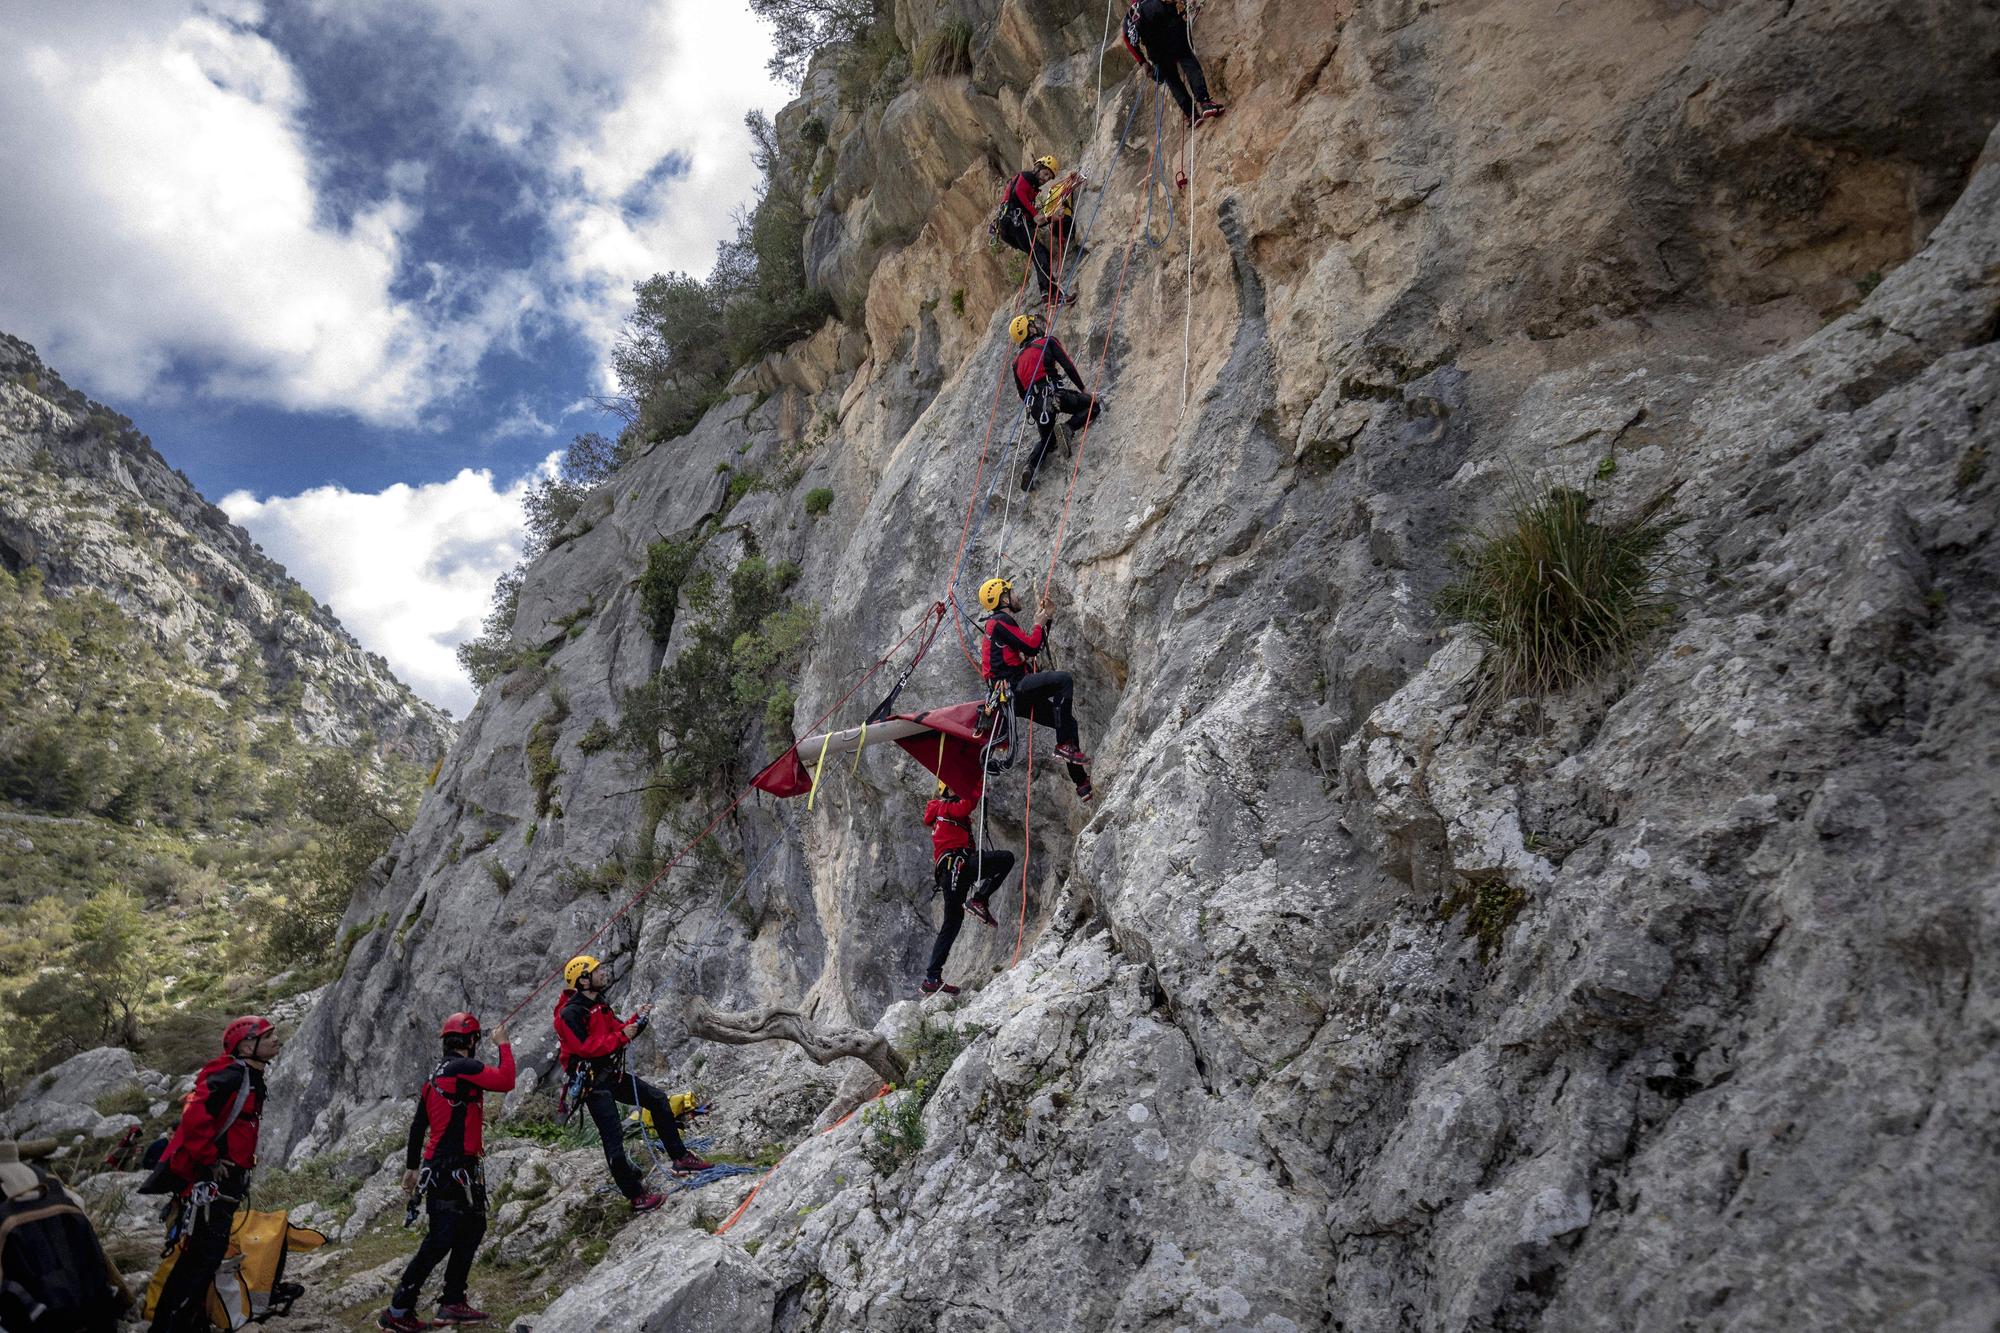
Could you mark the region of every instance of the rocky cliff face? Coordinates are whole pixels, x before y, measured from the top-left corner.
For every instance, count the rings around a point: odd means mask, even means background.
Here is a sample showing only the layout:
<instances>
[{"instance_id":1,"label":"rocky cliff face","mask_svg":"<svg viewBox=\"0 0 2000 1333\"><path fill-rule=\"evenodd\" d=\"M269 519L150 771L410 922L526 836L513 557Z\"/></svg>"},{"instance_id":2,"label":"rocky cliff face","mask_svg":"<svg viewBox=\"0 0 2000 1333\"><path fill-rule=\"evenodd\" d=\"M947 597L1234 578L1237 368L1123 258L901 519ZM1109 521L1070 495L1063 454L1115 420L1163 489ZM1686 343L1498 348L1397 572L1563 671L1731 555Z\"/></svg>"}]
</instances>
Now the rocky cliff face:
<instances>
[{"instance_id":1,"label":"rocky cliff face","mask_svg":"<svg viewBox=\"0 0 2000 1333\"><path fill-rule=\"evenodd\" d=\"M248 660L258 663L303 740L349 746L365 733L414 762L441 754L453 731L449 717L408 692L380 656L363 650L334 618L160 456L128 419L70 389L25 343L0 333L0 559L11 572L32 564L41 570L50 589L89 588L105 594L147 630L161 650L179 654L226 686Z\"/></svg>"},{"instance_id":2,"label":"rocky cliff face","mask_svg":"<svg viewBox=\"0 0 2000 1333\"><path fill-rule=\"evenodd\" d=\"M779 128L820 148L810 262L847 319L749 373L695 431L629 464L527 578L514 636L547 663L496 682L472 713L391 874L358 897L349 924L372 927L278 1069L268 1127L295 1161L380 1134L426 1063L438 1015L510 1010L625 898L603 873L651 830L643 759L590 734L689 642L684 622L656 643L637 587L652 542L707 531L710 569L750 552L797 562L820 617L792 720L804 727L942 594L963 541L966 576L1053 577L1060 666L1074 672L1100 796L1086 808L1041 764L991 788L992 838L1030 858L999 899L1004 928L966 927L948 973L970 991L943 1019L971 1038L923 1108L924 1144L888 1171L867 1161L868 1115L818 1135L876 1084L772 1050L703 1048L671 1018L684 999L788 1005L907 1037L932 920L920 774L892 751L832 771L813 811L758 796L722 826L726 867L678 870L592 950L616 958L630 999L662 1002L645 1065L716 1091L734 1144L800 1143L724 1238L685 1226L735 1206L706 1190L628 1228L534 1328L1987 1328L1993 1325L1996 823L1995 401L2000 378L2000 156L1985 140L2000 98L1992 4L1238 4L1203 13L1196 42L1231 113L1196 138L1187 194L1148 191L1154 96L1083 8L1008 2L967 11L899 4L896 27L913 48L954 17L973 20L972 71L843 112L822 68ZM1525 490L1586 485L1610 518L1672 496L1675 618L1628 663L1587 690L1528 701L1481 698L1482 648L1431 614L1450 542ZM1062 334L1110 407L1053 481L1023 497L1011 395L996 396L1012 282L983 235L1005 166L1046 147L1082 161L1103 194ZM903 697L922 706L973 697L977 680L949 627ZM552 1051L544 991L519 1021L532 1093ZM707 821L691 801L658 831L665 846ZM746 734L727 792L771 753Z\"/></svg>"}]
</instances>

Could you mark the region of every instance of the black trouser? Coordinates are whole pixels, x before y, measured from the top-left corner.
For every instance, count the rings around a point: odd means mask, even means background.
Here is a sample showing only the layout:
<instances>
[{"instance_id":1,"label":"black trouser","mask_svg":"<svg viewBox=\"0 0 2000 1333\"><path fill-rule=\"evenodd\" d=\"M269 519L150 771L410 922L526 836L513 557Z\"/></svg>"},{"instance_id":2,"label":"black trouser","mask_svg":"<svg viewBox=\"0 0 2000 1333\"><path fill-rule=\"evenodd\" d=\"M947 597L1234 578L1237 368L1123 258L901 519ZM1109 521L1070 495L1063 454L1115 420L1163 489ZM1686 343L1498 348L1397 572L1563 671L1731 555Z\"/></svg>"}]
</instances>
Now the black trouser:
<instances>
[{"instance_id":1,"label":"black trouser","mask_svg":"<svg viewBox=\"0 0 2000 1333\"><path fill-rule=\"evenodd\" d=\"M1211 100L1203 69L1189 45L1185 18L1164 0L1141 0L1138 12L1138 28L1143 49L1151 62L1155 78L1166 87L1186 118L1192 119L1199 104Z\"/></svg>"},{"instance_id":2,"label":"black trouser","mask_svg":"<svg viewBox=\"0 0 2000 1333\"><path fill-rule=\"evenodd\" d=\"M248 1172L224 1170L215 1182L226 1194L183 1216L187 1229L182 1246L164 1285L149 1328L151 1333L206 1333L211 1327L206 1304L215 1276L227 1252L234 1214L247 1188Z\"/></svg>"},{"instance_id":3,"label":"black trouser","mask_svg":"<svg viewBox=\"0 0 2000 1333\"><path fill-rule=\"evenodd\" d=\"M600 1135L608 1165L619 1190L630 1200L640 1196L644 1172L631 1161L624 1149L622 1119L619 1104L635 1104L652 1115L653 1123L671 1159L683 1156L688 1151L680 1137L666 1094L656 1087L627 1073L594 1079L585 1095L585 1104Z\"/></svg>"},{"instance_id":4,"label":"black trouser","mask_svg":"<svg viewBox=\"0 0 2000 1333\"><path fill-rule=\"evenodd\" d=\"M1008 208L1002 216L997 233L1004 243L1030 256L1034 272L1043 289L1043 301L1054 302L1058 288L1056 268L1047 245L1023 209L1016 205Z\"/></svg>"},{"instance_id":5,"label":"black trouser","mask_svg":"<svg viewBox=\"0 0 2000 1333\"><path fill-rule=\"evenodd\" d=\"M1074 219L1071 215L1060 214L1050 218L1047 229L1049 237L1048 247L1053 257L1053 269L1057 276L1061 275L1072 256L1070 252L1073 239Z\"/></svg>"},{"instance_id":6,"label":"black trouser","mask_svg":"<svg viewBox=\"0 0 2000 1333\"><path fill-rule=\"evenodd\" d=\"M1068 672L1038 671L1021 677L1010 686L1015 714L1051 727L1056 731L1058 744L1079 747L1079 731L1072 712L1073 678ZM1088 780L1087 770L1070 762L1066 767L1072 782L1082 787Z\"/></svg>"},{"instance_id":7,"label":"black trouser","mask_svg":"<svg viewBox=\"0 0 2000 1333\"><path fill-rule=\"evenodd\" d=\"M1031 475L1038 472L1051 445L1058 419L1065 413L1072 432L1079 431L1101 412L1101 406L1094 397L1074 388L1058 385L1052 380L1045 378L1032 387L1024 402L1024 408L1039 433L1038 442L1027 463L1027 472Z\"/></svg>"},{"instance_id":8,"label":"black trouser","mask_svg":"<svg viewBox=\"0 0 2000 1333\"><path fill-rule=\"evenodd\" d=\"M962 925L968 890L975 890L969 896L982 900L988 899L1016 863L1013 854L1004 850L985 850L983 854L972 847L948 852L936 861L933 879L945 898L944 918L930 956L925 975L927 980L939 980L950 951Z\"/></svg>"},{"instance_id":9,"label":"black trouser","mask_svg":"<svg viewBox=\"0 0 2000 1333\"><path fill-rule=\"evenodd\" d=\"M465 1304L469 1271L487 1226L487 1195L481 1167L477 1161L450 1165L434 1162L426 1168L432 1173L426 1195L428 1227L424 1240L403 1273L390 1303L398 1312L412 1309L426 1280L441 1260L446 1262L440 1304Z\"/></svg>"}]
</instances>

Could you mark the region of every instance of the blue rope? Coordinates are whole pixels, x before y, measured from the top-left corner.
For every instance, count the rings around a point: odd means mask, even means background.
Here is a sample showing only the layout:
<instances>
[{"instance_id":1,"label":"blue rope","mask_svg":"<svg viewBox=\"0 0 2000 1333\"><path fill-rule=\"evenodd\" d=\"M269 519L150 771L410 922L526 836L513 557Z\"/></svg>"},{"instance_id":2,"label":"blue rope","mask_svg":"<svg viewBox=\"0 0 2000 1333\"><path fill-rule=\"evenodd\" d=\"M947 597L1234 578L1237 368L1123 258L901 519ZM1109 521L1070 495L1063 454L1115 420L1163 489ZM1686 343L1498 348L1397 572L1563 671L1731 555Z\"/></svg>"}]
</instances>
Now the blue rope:
<instances>
[{"instance_id":1,"label":"blue rope","mask_svg":"<svg viewBox=\"0 0 2000 1333\"><path fill-rule=\"evenodd\" d=\"M691 1174L668 1189L667 1194L674 1194L696 1190L729 1178L744 1175L757 1175L766 1173L770 1168L728 1164L717 1164L703 1171Z\"/></svg>"},{"instance_id":2,"label":"blue rope","mask_svg":"<svg viewBox=\"0 0 2000 1333\"><path fill-rule=\"evenodd\" d=\"M1065 256L1065 277L1071 262L1080 265L1085 243L1093 233L1107 194L1111 173L1107 173L1107 179L1099 186L1089 219L1076 241L1070 248L1070 253ZM1123 149L1136 113L1144 99L1142 93L1133 99L1132 104L1114 147L1112 160L1115 167L1118 155Z\"/></svg>"}]
</instances>

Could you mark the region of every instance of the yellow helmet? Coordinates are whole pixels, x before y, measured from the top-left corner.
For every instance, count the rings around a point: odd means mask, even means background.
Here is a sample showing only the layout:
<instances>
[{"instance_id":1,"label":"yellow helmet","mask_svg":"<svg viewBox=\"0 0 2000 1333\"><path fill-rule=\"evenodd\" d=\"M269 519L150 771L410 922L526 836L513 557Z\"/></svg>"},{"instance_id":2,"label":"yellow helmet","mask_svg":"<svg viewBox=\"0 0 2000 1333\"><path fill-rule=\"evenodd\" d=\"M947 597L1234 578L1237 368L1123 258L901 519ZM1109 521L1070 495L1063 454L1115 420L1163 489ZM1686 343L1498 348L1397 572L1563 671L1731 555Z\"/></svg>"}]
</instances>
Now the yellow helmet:
<instances>
[{"instance_id":1,"label":"yellow helmet","mask_svg":"<svg viewBox=\"0 0 2000 1333\"><path fill-rule=\"evenodd\" d=\"M1009 326L1009 332L1012 342L1017 346L1023 345L1028 338L1032 316L1022 313L1011 320Z\"/></svg>"},{"instance_id":2,"label":"yellow helmet","mask_svg":"<svg viewBox=\"0 0 2000 1333\"><path fill-rule=\"evenodd\" d=\"M989 612L997 609L1004 594L1012 590L1013 584L1008 580L996 576L985 581L980 587L979 598L982 607Z\"/></svg>"},{"instance_id":3,"label":"yellow helmet","mask_svg":"<svg viewBox=\"0 0 2000 1333\"><path fill-rule=\"evenodd\" d=\"M579 979L585 974L596 970L601 964L597 958L586 955L579 955L570 959L563 969L563 977L567 986L574 989Z\"/></svg>"},{"instance_id":4,"label":"yellow helmet","mask_svg":"<svg viewBox=\"0 0 2000 1333\"><path fill-rule=\"evenodd\" d=\"M1060 171L1060 162L1054 155L1045 155L1036 159L1035 165L1045 168L1053 175Z\"/></svg>"}]
</instances>

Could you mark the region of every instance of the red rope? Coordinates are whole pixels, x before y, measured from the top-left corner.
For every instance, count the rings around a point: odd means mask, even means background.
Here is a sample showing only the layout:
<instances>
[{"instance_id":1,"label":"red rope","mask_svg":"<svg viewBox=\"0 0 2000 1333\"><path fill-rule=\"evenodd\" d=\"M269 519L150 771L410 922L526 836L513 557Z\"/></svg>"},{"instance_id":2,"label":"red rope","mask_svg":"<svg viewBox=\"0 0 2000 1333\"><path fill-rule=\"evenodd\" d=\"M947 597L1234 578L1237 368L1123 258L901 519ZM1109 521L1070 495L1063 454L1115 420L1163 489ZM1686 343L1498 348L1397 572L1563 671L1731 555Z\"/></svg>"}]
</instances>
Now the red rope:
<instances>
[{"instance_id":1,"label":"red rope","mask_svg":"<svg viewBox=\"0 0 2000 1333\"><path fill-rule=\"evenodd\" d=\"M648 882L626 900L596 931L569 952L571 956L582 952L599 939L663 881L679 863L749 797L756 788L747 785ZM942 602L934 604L914 626L858 678L839 699L807 728L807 735L812 734L838 711L912 639L930 622L931 632L918 648L917 661L927 652L946 609ZM563 973L559 966L535 986L501 1021L510 1023Z\"/></svg>"},{"instance_id":2,"label":"red rope","mask_svg":"<svg viewBox=\"0 0 2000 1333\"><path fill-rule=\"evenodd\" d=\"M789 1154L788 1152L775 1161L770 1170L757 1181L733 1213L713 1233L720 1236L730 1230L745 1213L766 1183ZM829 1134L841 1127L866 1105L888 1094L894 1086L885 1082L873 1096L855 1107L821 1132L822 1135Z\"/></svg>"}]
</instances>

